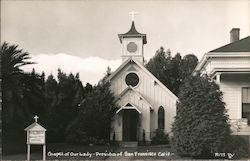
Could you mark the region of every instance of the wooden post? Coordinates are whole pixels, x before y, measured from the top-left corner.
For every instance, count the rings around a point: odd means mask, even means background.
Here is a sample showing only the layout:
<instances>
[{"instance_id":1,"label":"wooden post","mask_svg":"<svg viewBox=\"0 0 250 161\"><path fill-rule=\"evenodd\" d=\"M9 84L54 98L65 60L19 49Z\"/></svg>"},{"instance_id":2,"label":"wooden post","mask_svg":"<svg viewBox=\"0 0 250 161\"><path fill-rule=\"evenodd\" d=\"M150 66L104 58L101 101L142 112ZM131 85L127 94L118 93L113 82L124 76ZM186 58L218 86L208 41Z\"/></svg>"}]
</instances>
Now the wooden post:
<instances>
[{"instance_id":1,"label":"wooden post","mask_svg":"<svg viewBox=\"0 0 250 161\"><path fill-rule=\"evenodd\" d=\"M46 145L44 143L43 148L43 160L45 161L46 159Z\"/></svg>"},{"instance_id":2,"label":"wooden post","mask_svg":"<svg viewBox=\"0 0 250 161\"><path fill-rule=\"evenodd\" d=\"M27 161L30 161L30 144L27 144Z\"/></svg>"}]
</instances>

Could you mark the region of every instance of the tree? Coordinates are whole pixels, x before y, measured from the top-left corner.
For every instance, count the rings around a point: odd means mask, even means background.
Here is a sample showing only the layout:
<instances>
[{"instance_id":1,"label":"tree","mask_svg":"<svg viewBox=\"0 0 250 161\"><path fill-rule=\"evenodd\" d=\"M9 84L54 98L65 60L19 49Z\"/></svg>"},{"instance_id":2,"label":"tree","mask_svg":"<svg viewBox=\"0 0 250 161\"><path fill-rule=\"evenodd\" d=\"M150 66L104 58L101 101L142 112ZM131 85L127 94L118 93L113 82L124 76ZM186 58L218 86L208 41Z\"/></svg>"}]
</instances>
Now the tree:
<instances>
[{"instance_id":1,"label":"tree","mask_svg":"<svg viewBox=\"0 0 250 161\"><path fill-rule=\"evenodd\" d=\"M83 123L85 122L84 126L83 124L83 129L86 129L89 136L94 136L99 137L104 139L108 139L109 137L110 127L111 123L111 119L113 116L115 107L116 107L114 103L114 97L109 88L110 87L109 83L104 83L106 84L100 84L95 87L92 92L88 94L85 101L82 105L80 109L80 113L83 114L82 117Z\"/></svg>"},{"instance_id":2,"label":"tree","mask_svg":"<svg viewBox=\"0 0 250 161\"><path fill-rule=\"evenodd\" d=\"M191 54L186 55L182 60L181 53L177 53L173 58L171 55L171 51L169 50L165 51L163 47L159 47L161 48L156 51L156 53L153 58L151 58L145 67L159 80L171 91L176 95L180 94L179 93L179 88L183 82L184 79L191 75L192 72L196 66L198 61L197 57L195 55Z\"/></svg>"},{"instance_id":3,"label":"tree","mask_svg":"<svg viewBox=\"0 0 250 161\"><path fill-rule=\"evenodd\" d=\"M191 76L187 79L186 79L180 90L179 101L177 105L177 114L174 121L172 129L173 133L173 141L172 139L173 146L178 154L182 155L193 156L201 156L206 154L210 154L216 152L220 152L223 148L224 144L226 140L230 134L230 126L228 122L228 115L226 114L225 105L222 101L222 92L219 91L219 86L207 77Z\"/></svg>"},{"instance_id":4,"label":"tree","mask_svg":"<svg viewBox=\"0 0 250 161\"><path fill-rule=\"evenodd\" d=\"M72 121L70 125L67 129L68 142L72 142L86 144L92 143L97 144L102 144L109 141L109 137L111 128L111 120L117 108L114 102L114 96L112 92L111 94L110 88L110 84L102 79L102 80L87 93L85 98L81 102L79 109L78 116Z\"/></svg>"},{"instance_id":5,"label":"tree","mask_svg":"<svg viewBox=\"0 0 250 161\"><path fill-rule=\"evenodd\" d=\"M11 128L10 124L12 123L19 122L18 128L22 128L27 125L29 121L33 119L34 114L42 114L44 109L43 105L44 99L42 88L43 84L42 76L36 74L34 68L31 73L25 72L19 67L30 64L34 64L34 62L29 61L30 57L28 52L24 52L22 49L18 49L18 45L9 45L8 43L4 42L1 46L2 69L3 85L3 125L9 129Z\"/></svg>"},{"instance_id":6,"label":"tree","mask_svg":"<svg viewBox=\"0 0 250 161\"><path fill-rule=\"evenodd\" d=\"M23 96L22 105L25 110L24 112L25 112L28 119L28 124L33 121L33 117L38 114L41 119L40 118L40 123L44 121L46 112L45 113L46 104L46 100L45 98L43 86L44 86L44 81L41 75L37 74L34 69L32 73L25 73L20 79L23 84L23 85L25 88L23 90Z\"/></svg>"},{"instance_id":7,"label":"tree","mask_svg":"<svg viewBox=\"0 0 250 161\"><path fill-rule=\"evenodd\" d=\"M192 54L187 54L189 55L185 55L183 59L181 61L179 69L179 75L181 82L183 82L185 78L189 77L192 73L197 65L198 61L197 57L196 56Z\"/></svg>"},{"instance_id":8,"label":"tree","mask_svg":"<svg viewBox=\"0 0 250 161\"><path fill-rule=\"evenodd\" d=\"M23 90L25 89L25 88L22 81L21 83L21 77L24 77L24 72L19 68L21 67L28 64L32 64L32 62L26 60L30 59L29 55L27 52L23 52L23 50L19 50L17 45L9 45L9 44L5 42L1 45L2 73L2 77L3 83L2 81L3 93L3 124L7 124L13 119L15 111L19 111L19 113L22 111L20 105L24 96Z\"/></svg>"},{"instance_id":9,"label":"tree","mask_svg":"<svg viewBox=\"0 0 250 161\"><path fill-rule=\"evenodd\" d=\"M84 90L81 82L79 79L79 74L73 75L72 73L68 75L60 70L59 68L58 70L58 81L56 81L52 75L49 76L45 83L45 92L47 103L48 108L47 109L47 118L46 125L49 130L48 140L50 141L54 141L61 142L65 140L65 130L72 120L77 116L78 110L78 105L83 98L84 94Z\"/></svg>"},{"instance_id":10,"label":"tree","mask_svg":"<svg viewBox=\"0 0 250 161\"><path fill-rule=\"evenodd\" d=\"M172 87L172 92L177 95L178 95L179 91L179 88L181 84L181 73L180 69L181 71L180 67L182 60L180 53L178 53L173 57L172 62L171 80L173 88Z\"/></svg>"},{"instance_id":11,"label":"tree","mask_svg":"<svg viewBox=\"0 0 250 161\"><path fill-rule=\"evenodd\" d=\"M159 47L161 48L157 50L156 53L153 58L150 59L148 63L147 63L145 67L157 78L167 87L171 90L173 89L173 87L171 79L172 64L171 63L172 58L170 50L166 51L165 51L163 47Z\"/></svg>"},{"instance_id":12,"label":"tree","mask_svg":"<svg viewBox=\"0 0 250 161\"><path fill-rule=\"evenodd\" d=\"M29 53L25 52L21 49L18 49L18 45L10 45L5 42L1 45L1 52L2 74L2 85L3 111L2 115L3 143L2 143L4 147L3 154L12 150L8 148L11 141L16 143L14 144L24 145L25 138L23 135L23 129L29 125L33 119L34 115L39 115L39 117L43 118L45 113L44 110L44 97L42 87L44 83L42 78L43 77L35 73L35 69L32 73L24 72L21 67L29 64L33 64L33 62L29 61L30 57Z\"/></svg>"}]
</instances>

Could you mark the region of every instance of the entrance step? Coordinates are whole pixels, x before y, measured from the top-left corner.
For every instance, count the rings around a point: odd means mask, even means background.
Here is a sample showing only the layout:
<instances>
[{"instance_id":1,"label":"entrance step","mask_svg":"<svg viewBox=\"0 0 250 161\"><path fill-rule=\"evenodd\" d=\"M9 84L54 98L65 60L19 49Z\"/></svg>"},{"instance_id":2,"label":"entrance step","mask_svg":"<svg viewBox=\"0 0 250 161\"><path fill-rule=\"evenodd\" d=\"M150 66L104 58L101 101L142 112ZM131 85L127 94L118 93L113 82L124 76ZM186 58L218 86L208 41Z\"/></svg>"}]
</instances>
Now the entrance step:
<instances>
[{"instance_id":1,"label":"entrance step","mask_svg":"<svg viewBox=\"0 0 250 161\"><path fill-rule=\"evenodd\" d=\"M120 145L122 147L137 147L138 146L138 142L121 142Z\"/></svg>"}]
</instances>

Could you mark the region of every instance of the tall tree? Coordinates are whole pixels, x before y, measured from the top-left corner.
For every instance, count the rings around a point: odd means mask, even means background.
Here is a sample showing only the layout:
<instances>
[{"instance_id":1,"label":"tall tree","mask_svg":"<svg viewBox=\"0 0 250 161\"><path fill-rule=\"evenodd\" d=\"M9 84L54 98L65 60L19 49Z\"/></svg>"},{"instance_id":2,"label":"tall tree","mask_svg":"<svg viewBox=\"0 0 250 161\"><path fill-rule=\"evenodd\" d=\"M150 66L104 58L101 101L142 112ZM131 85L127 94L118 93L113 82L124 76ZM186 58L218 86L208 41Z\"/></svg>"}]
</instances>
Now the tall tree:
<instances>
[{"instance_id":1,"label":"tall tree","mask_svg":"<svg viewBox=\"0 0 250 161\"><path fill-rule=\"evenodd\" d=\"M84 94L84 90L81 82L79 79L79 74L74 75L72 74L67 75L67 74L58 69L58 76L57 74L58 81L55 80L52 75L49 76L45 83L45 93L48 105L47 124L48 129L49 127L50 133L49 141L64 141L65 137L65 130L66 128L69 124L77 115L79 101L80 103L83 98Z\"/></svg>"},{"instance_id":2,"label":"tall tree","mask_svg":"<svg viewBox=\"0 0 250 161\"><path fill-rule=\"evenodd\" d=\"M180 68L179 72L180 70L179 76L182 82L183 80L184 82L184 79L190 76L197 65L198 61L198 59L195 55L191 54L187 54L189 55L185 55L183 59L181 61L179 69Z\"/></svg>"},{"instance_id":3,"label":"tall tree","mask_svg":"<svg viewBox=\"0 0 250 161\"><path fill-rule=\"evenodd\" d=\"M171 81L171 74L172 66L171 62L172 58L170 50L166 51L165 51L163 47L159 47L161 48L157 50L156 53L153 58L152 57L146 65L146 68L156 77L166 86L167 86L171 91L173 87Z\"/></svg>"},{"instance_id":4,"label":"tall tree","mask_svg":"<svg viewBox=\"0 0 250 161\"><path fill-rule=\"evenodd\" d=\"M29 55L27 52L23 52L23 50L17 49L19 47L16 45L9 45L8 43L4 42L1 46L2 77L3 97L3 123L6 124L10 122L13 118L14 114L17 110L22 111L20 105L21 103L22 105L23 94L24 96L23 91L24 87L22 82L21 81L21 77L23 77L24 73L20 68L21 67L27 64L31 64L33 63L27 60L30 59Z\"/></svg>"},{"instance_id":5,"label":"tall tree","mask_svg":"<svg viewBox=\"0 0 250 161\"><path fill-rule=\"evenodd\" d=\"M222 92L219 91L218 85L208 78L204 77L195 76L185 80L184 84L181 88L179 98L179 102L177 105L177 114L174 121L172 129L173 133L173 145L177 153L181 155L196 156L208 155L213 153L222 151L225 143L230 134L230 126L228 122L228 115L226 114L225 105L222 99Z\"/></svg>"},{"instance_id":6,"label":"tall tree","mask_svg":"<svg viewBox=\"0 0 250 161\"><path fill-rule=\"evenodd\" d=\"M24 87L26 87L23 90L23 100L22 100L24 108L27 110L25 112L27 115L29 123L34 120L33 119L34 115L39 115L40 119L40 122L43 122L45 120L45 116L46 112L45 113L46 103L45 105L46 100L45 98L43 86L44 86L44 81L43 77L35 72L35 70L34 69L32 73L24 73L26 74L21 77L21 82L22 82Z\"/></svg>"},{"instance_id":7,"label":"tall tree","mask_svg":"<svg viewBox=\"0 0 250 161\"><path fill-rule=\"evenodd\" d=\"M82 116L83 122L87 123L83 125L86 130L89 135L90 136L97 136L101 138L108 138L110 130L110 126L112 115L116 106L115 105L113 101L114 101L114 97L112 93L110 92L109 87L110 85L107 83L103 84L100 84L96 86L92 92L87 95L86 100L82 105L81 108L80 113L85 114Z\"/></svg>"},{"instance_id":8,"label":"tall tree","mask_svg":"<svg viewBox=\"0 0 250 161\"><path fill-rule=\"evenodd\" d=\"M171 78L172 86L173 86L172 89L173 93L177 95L178 95L179 91L179 88L181 84L181 80L180 77L181 73L180 69L181 71L180 67L182 59L180 53L177 53L173 58L171 62L172 64Z\"/></svg>"},{"instance_id":9,"label":"tall tree","mask_svg":"<svg viewBox=\"0 0 250 161\"><path fill-rule=\"evenodd\" d=\"M107 68L107 71L104 77L100 80L98 84L93 87L93 86L88 83L85 87L85 96L79 105L79 111L77 116L69 125L67 129L67 141L72 142L86 144L92 143L97 144L102 144L109 141L109 138L111 126L111 120L114 114L117 107L114 101L114 96L110 89L110 84L105 79L110 75L111 71L110 68Z\"/></svg>"},{"instance_id":10,"label":"tall tree","mask_svg":"<svg viewBox=\"0 0 250 161\"><path fill-rule=\"evenodd\" d=\"M191 54L186 55L182 60L180 53L177 53L173 58L171 55L171 51L169 50L165 51L163 47L159 47L161 48L156 51L156 53L153 58L152 57L146 65L146 68L156 77L170 90L175 94L178 95L179 91L179 88L185 78L189 77L196 66L198 61L197 57L195 55Z\"/></svg>"},{"instance_id":11,"label":"tall tree","mask_svg":"<svg viewBox=\"0 0 250 161\"><path fill-rule=\"evenodd\" d=\"M42 77L40 75L36 74L34 70L30 73L24 72L20 67L30 64L34 63L28 60L30 59L29 53L25 52L16 45L10 45L5 42L1 46L1 52L2 74L2 87L3 109L2 115L3 143L4 148L3 150L3 154L12 150L8 148L11 141L12 142L23 144L19 142L24 142L23 129L31 123L35 114L39 115L39 117L43 117L45 113L44 110L44 97L42 89L43 81Z\"/></svg>"}]
</instances>

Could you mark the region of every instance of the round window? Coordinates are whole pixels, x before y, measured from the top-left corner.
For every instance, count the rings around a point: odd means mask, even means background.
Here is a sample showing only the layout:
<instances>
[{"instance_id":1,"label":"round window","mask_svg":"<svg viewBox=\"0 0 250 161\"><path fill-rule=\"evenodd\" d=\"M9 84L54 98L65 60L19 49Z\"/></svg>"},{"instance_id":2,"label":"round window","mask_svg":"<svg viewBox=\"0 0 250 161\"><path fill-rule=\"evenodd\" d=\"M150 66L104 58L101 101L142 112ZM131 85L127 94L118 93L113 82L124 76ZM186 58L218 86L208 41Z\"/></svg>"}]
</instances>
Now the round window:
<instances>
[{"instance_id":1,"label":"round window","mask_svg":"<svg viewBox=\"0 0 250 161\"><path fill-rule=\"evenodd\" d=\"M131 73L127 74L127 75L125 79L125 81L128 86L131 85L133 87L137 86L139 82L139 76L135 73Z\"/></svg>"},{"instance_id":2,"label":"round window","mask_svg":"<svg viewBox=\"0 0 250 161\"><path fill-rule=\"evenodd\" d=\"M131 53L138 51L137 50L137 45L133 42L129 42L127 46L127 50Z\"/></svg>"}]
</instances>

